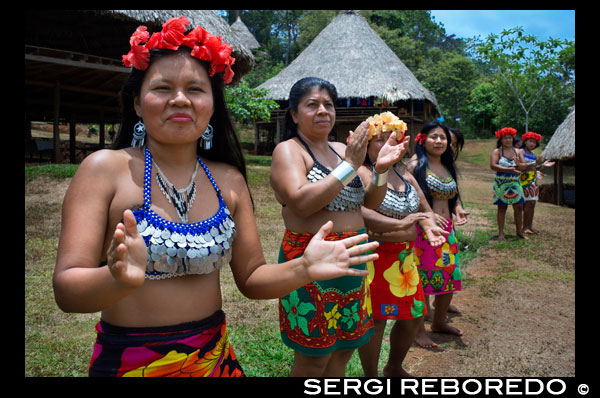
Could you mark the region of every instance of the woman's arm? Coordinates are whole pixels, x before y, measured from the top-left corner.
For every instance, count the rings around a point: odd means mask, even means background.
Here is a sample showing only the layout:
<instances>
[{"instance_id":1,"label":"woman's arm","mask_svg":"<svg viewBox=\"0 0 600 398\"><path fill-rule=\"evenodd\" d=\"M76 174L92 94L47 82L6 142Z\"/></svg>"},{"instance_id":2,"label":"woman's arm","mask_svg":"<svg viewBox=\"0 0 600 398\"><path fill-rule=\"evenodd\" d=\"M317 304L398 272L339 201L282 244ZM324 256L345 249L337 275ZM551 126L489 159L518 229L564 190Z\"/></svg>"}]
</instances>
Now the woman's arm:
<instances>
[{"instance_id":1,"label":"woman's arm","mask_svg":"<svg viewBox=\"0 0 600 398\"><path fill-rule=\"evenodd\" d=\"M230 264L236 284L245 296L252 299L264 299L281 297L305 284L314 280L322 280L345 276L364 276L365 272L349 267L353 265L376 259L377 254L363 255L367 251L373 250L378 246L377 242L354 246L355 244L368 239L366 234L358 235L341 241L324 241L323 238L332 230L333 222L326 223L312 239L302 257L280 264L266 264L246 184L241 176L233 182L237 188L229 194L228 208L234 209L233 216L236 226L237 234L232 246L233 252Z\"/></svg>"},{"instance_id":2,"label":"woman's arm","mask_svg":"<svg viewBox=\"0 0 600 398\"><path fill-rule=\"evenodd\" d=\"M306 179L307 169L299 146L292 140L287 140L277 145L272 155L270 182L278 201L294 213L297 217L305 218L321 210L337 196L344 186L335 176L329 175L318 181L311 183Z\"/></svg>"},{"instance_id":3,"label":"woman's arm","mask_svg":"<svg viewBox=\"0 0 600 398\"><path fill-rule=\"evenodd\" d=\"M147 256L146 245L137 230L135 219L130 210L124 213L124 224L119 224L114 232L110 248L107 254L108 267L98 267L102 255L108 220L108 210L116 192L117 176L121 167L127 169L127 163L120 162L122 154L117 154L113 151L102 150L94 153L83 161L74 177L63 201L62 224L55 269L53 277L53 283L56 302L63 311L84 313L100 311L114 304L143 284Z\"/></svg>"},{"instance_id":4,"label":"woman's arm","mask_svg":"<svg viewBox=\"0 0 600 398\"><path fill-rule=\"evenodd\" d=\"M388 172L404 155L408 147L409 137L405 137L403 141L399 143L396 140L396 134L394 131L389 137L387 141L381 148L374 167L375 172L381 175ZM377 185L373 183L373 176L371 170L366 167L361 165L358 172L365 185L365 198L363 206L370 209L375 209L379 207L385 197L387 190L387 184ZM383 179L387 182L387 176Z\"/></svg>"}]
</instances>

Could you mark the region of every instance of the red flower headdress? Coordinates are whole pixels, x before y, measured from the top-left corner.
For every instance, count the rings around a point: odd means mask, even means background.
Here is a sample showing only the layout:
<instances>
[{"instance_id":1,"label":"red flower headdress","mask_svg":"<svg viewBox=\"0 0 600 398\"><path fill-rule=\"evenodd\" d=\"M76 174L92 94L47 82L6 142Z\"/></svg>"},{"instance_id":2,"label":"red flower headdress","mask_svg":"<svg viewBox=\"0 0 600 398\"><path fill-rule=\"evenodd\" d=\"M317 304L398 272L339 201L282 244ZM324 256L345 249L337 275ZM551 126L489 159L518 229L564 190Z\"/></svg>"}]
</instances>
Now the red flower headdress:
<instances>
[{"instance_id":1,"label":"red flower headdress","mask_svg":"<svg viewBox=\"0 0 600 398\"><path fill-rule=\"evenodd\" d=\"M225 84L231 83L234 73L231 67L236 60L230 56L233 47L222 41L221 37L210 34L200 26L195 27L189 34L185 35L186 28L191 24L185 16L178 18L172 18L163 24L162 31L154 33L150 36L145 25L139 26L130 39L131 49L128 54L122 56L123 64L128 67L133 67L140 70L144 70L148 67L151 49L164 49L177 50L182 44L192 49L190 56L210 62L209 76L225 71L223 78Z\"/></svg>"},{"instance_id":2,"label":"red flower headdress","mask_svg":"<svg viewBox=\"0 0 600 398\"><path fill-rule=\"evenodd\" d=\"M522 141L524 142L528 139L533 139L539 143L542 137L541 135L533 132L528 132L523 135L522 136Z\"/></svg>"},{"instance_id":3,"label":"red flower headdress","mask_svg":"<svg viewBox=\"0 0 600 398\"><path fill-rule=\"evenodd\" d=\"M506 135L512 135L514 138L516 135L517 130L513 128L509 127L505 127L495 132L495 136L499 139Z\"/></svg>"},{"instance_id":4,"label":"red flower headdress","mask_svg":"<svg viewBox=\"0 0 600 398\"><path fill-rule=\"evenodd\" d=\"M415 143L419 143L419 144L423 145L427 137L427 134L420 133L419 132L415 138Z\"/></svg>"}]
</instances>

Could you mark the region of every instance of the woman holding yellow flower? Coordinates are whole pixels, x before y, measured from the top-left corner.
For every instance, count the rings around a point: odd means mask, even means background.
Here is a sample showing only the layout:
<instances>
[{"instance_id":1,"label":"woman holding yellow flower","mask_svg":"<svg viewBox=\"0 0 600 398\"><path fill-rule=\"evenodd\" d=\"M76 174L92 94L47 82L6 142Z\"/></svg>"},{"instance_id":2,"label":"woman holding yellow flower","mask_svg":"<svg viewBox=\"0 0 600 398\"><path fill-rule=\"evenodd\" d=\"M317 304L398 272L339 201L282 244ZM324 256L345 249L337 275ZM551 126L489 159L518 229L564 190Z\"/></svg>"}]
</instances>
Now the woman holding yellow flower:
<instances>
[{"instance_id":1,"label":"woman holding yellow flower","mask_svg":"<svg viewBox=\"0 0 600 398\"><path fill-rule=\"evenodd\" d=\"M372 210L363 207L362 212L370 239L380 241L376 252L380 259L367 263L369 284L375 332L368 343L359 348L359 354L366 377L378 377L377 368L382 340L387 320L395 321L390 336L390 355L383 371L384 377L409 375L402 367L402 363L415 337L422 317L427 311L424 300L424 294L417 267L417 259L413 254L414 240L417 236L416 223L426 230L434 244L441 245L445 240L443 230L435 225L432 211L415 179L407 171L399 172L397 167L392 167L388 176L386 196L378 209ZM370 140L364 165L360 168L370 173L378 159L380 149L394 131L402 140L407 125L390 112L370 117Z\"/></svg>"}]
</instances>

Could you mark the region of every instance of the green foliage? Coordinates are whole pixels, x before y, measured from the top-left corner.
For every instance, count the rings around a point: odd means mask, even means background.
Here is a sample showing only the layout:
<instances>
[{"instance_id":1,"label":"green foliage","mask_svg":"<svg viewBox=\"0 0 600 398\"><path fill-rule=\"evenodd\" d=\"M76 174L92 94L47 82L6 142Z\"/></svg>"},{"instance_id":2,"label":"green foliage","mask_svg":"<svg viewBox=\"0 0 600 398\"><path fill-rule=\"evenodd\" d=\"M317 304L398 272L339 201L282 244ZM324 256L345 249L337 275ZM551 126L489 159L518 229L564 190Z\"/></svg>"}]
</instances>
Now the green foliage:
<instances>
[{"instance_id":1,"label":"green foliage","mask_svg":"<svg viewBox=\"0 0 600 398\"><path fill-rule=\"evenodd\" d=\"M564 69L560 69L560 59L564 60L562 65L569 65L570 58L568 48L575 44L566 40L562 41L554 39L544 41L538 40L534 35L525 35L522 27L517 27L503 31L499 36L491 33L477 51L479 55L487 62L494 67L508 88L509 96L518 102L525 116L524 131L529 131L529 118L530 112L537 103L540 110L539 101L552 87L556 87L559 79L563 76Z\"/></svg>"},{"instance_id":2,"label":"green foliage","mask_svg":"<svg viewBox=\"0 0 600 398\"><path fill-rule=\"evenodd\" d=\"M268 90L265 89L251 88L243 81L236 86L226 88L225 95L226 104L234 119L240 123L247 123L258 120L264 120L268 121L272 110L276 109L280 106L276 102L266 98Z\"/></svg>"}]
</instances>

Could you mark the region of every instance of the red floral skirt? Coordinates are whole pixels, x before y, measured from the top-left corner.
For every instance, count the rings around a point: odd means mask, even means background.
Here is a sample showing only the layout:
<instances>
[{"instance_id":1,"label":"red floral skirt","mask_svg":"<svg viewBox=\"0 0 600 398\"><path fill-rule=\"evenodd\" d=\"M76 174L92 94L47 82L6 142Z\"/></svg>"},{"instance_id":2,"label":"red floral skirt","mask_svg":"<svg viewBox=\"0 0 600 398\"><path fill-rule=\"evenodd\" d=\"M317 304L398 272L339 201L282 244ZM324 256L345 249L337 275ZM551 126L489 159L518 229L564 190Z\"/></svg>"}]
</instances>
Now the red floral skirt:
<instances>
[{"instance_id":1,"label":"red floral skirt","mask_svg":"<svg viewBox=\"0 0 600 398\"><path fill-rule=\"evenodd\" d=\"M427 313L424 298L424 293L413 253L414 241L408 242L380 242L380 246L375 251L379 256L378 260L366 264L369 274L368 278L374 319L410 320L419 318Z\"/></svg>"}]
</instances>

